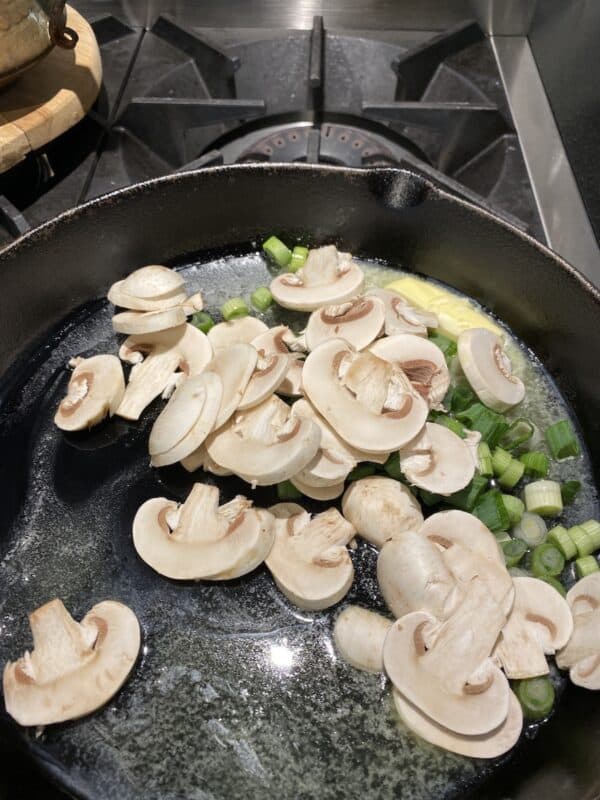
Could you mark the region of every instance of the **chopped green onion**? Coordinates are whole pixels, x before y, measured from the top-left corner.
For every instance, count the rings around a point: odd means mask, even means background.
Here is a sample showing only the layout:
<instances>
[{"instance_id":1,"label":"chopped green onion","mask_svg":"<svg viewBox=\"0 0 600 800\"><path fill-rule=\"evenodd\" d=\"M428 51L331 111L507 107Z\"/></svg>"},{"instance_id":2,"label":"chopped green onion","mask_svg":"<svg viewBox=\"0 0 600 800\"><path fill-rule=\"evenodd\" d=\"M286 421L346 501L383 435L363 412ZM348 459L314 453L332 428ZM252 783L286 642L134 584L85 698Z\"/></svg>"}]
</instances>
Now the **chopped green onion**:
<instances>
[{"instance_id":1,"label":"chopped green onion","mask_svg":"<svg viewBox=\"0 0 600 800\"><path fill-rule=\"evenodd\" d=\"M494 449L492 456L492 463L494 474L497 476L501 475L509 466L513 460L511 454L505 450L499 447Z\"/></svg>"},{"instance_id":2,"label":"chopped green onion","mask_svg":"<svg viewBox=\"0 0 600 800\"><path fill-rule=\"evenodd\" d=\"M581 490L581 482L576 480L570 480L561 485L561 494L563 502L563 505L568 505L572 503Z\"/></svg>"},{"instance_id":3,"label":"chopped green onion","mask_svg":"<svg viewBox=\"0 0 600 800\"><path fill-rule=\"evenodd\" d=\"M487 486L488 482L487 478L479 475L475 475L471 482L463 489L445 498L445 502L451 506L467 512L471 512L474 506Z\"/></svg>"},{"instance_id":4,"label":"chopped green onion","mask_svg":"<svg viewBox=\"0 0 600 800\"><path fill-rule=\"evenodd\" d=\"M594 551L594 543L592 538L582 526L578 525L568 528L568 533L577 550L577 553L580 558L592 554Z\"/></svg>"},{"instance_id":5,"label":"chopped green onion","mask_svg":"<svg viewBox=\"0 0 600 800\"><path fill-rule=\"evenodd\" d=\"M563 554L565 558L570 560L577 555L577 548L566 528L561 525L558 525L551 529L548 534L548 541L555 545Z\"/></svg>"},{"instance_id":6,"label":"chopped green onion","mask_svg":"<svg viewBox=\"0 0 600 800\"><path fill-rule=\"evenodd\" d=\"M294 500L301 499L303 496L301 492L288 480L286 480L277 484L277 493L278 499L285 501L288 500Z\"/></svg>"},{"instance_id":7,"label":"chopped green onion","mask_svg":"<svg viewBox=\"0 0 600 800\"><path fill-rule=\"evenodd\" d=\"M481 442L478 446L479 472L482 476L491 477L493 474L493 466L491 452L489 446L486 442Z\"/></svg>"},{"instance_id":8,"label":"chopped green onion","mask_svg":"<svg viewBox=\"0 0 600 800\"><path fill-rule=\"evenodd\" d=\"M564 419L552 425L547 429L545 434L548 445L553 456L557 459L563 459L572 456L576 456L580 454L580 450L578 442L570 420Z\"/></svg>"},{"instance_id":9,"label":"chopped green onion","mask_svg":"<svg viewBox=\"0 0 600 800\"><path fill-rule=\"evenodd\" d=\"M500 442L501 446L509 450L513 450L532 438L534 431L534 426L530 421L524 418L517 418L510 426L506 433L502 438Z\"/></svg>"},{"instance_id":10,"label":"chopped green onion","mask_svg":"<svg viewBox=\"0 0 600 800\"><path fill-rule=\"evenodd\" d=\"M516 525L521 521L524 511L524 503L518 498L512 495L502 494L503 502L509 516L511 525Z\"/></svg>"},{"instance_id":11,"label":"chopped green onion","mask_svg":"<svg viewBox=\"0 0 600 800\"><path fill-rule=\"evenodd\" d=\"M580 558L575 561L575 565L578 578L580 579L600 570L600 567L595 557L590 555Z\"/></svg>"},{"instance_id":12,"label":"chopped green onion","mask_svg":"<svg viewBox=\"0 0 600 800\"><path fill-rule=\"evenodd\" d=\"M292 252L277 236L271 236L263 243L262 248L280 267L287 267L292 259Z\"/></svg>"},{"instance_id":13,"label":"chopped green onion","mask_svg":"<svg viewBox=\"0 0 600 800\"><path fill-rule=\"evenodd\" d=\"M442 501L447 499L444 496L430 492L424 489L420 489L419 494L421 500L426 506L430 507L436 505Z\"/></svg>"},{"instance_id":14,"label":"chopped green onion","mask_svg":"<svg viewBox=\"0 0 600 800\"><path fill-rule=\"evenodd\" d=\"M289 264L289 271L293 273L296 272L303 267L309 252L308 248L303 246L295 246L292 251L291 260Z\"/></svg>"},{"instance_id":15,"label":"chopped green onion","mask_svg":"<svg viewBox=\"0 0 600 800\"><path fill-rule=\"evenodd\" d=\"M455 342L439 333L434 332L429 335L429 340L439 347L442 351L447 361L449 360L457 354L457 346Z\"/></svg>"},{"instance_id":16,"label":"chopped green onion","mask_svg":"<svg viewBox=\"0 0 600 800\"><path fill-rule=\"evenodd\" d=\"M527 547L523 541L519 539L510 539L510 540L502 544L502 549L505 561L507 567L514 567L519 563L527 551Z\"/></svg>"},{"instance_id":17,"label":"chopped green onion","mask_svg":"<svg viewBox=\"0 0 600 800\"><path fill-rule=\"evenodd\" d=\"M547 530L545 521L539 515L528 512L524 512L520 521L514 528L512 532L513 536L522 540L530 547L534 547L539 545L546 540Z\"/></svg>"},{"instance_id":18,"label":"chopped green onion","mask_svg":"<svg viewBox=\"0 0 600 800\"><path fill-rule=\"evenodd\" d=\"M495 532L506 530L510 527L510 520L509 515L504 505L501 493L497 490L490 490L481 496L473 508L472 513L476 516L488 527L490 531Z\"/></svg>"},{"instance_id":19,"label":"chopped green onion","mask_svg":"<svg viewBox=\"0 0 600 800\"><path fill-rule=\"evenodd\" d=\"M592 519L585 522L579 524L581 528L583 528L590 537L591 540L594 547L594 551L600 549L600 523L597 521Z\"/></svg>"},{"instance_id":20,"label":"chopped green onion","mask_svg":"<svg viewBox=\"0 0 600 800\"><path fill-rule=\"evenodd\" d=\"M498 480L499 485L507 489L513 489L521 479L523 475L525 467L521 462L515 459L511 459L509 466L499 475Z\"/></svg>"},{"instance_id":21,"label":"chopped green onion","mask_svg":"<svg viewBox=\"0 0 600 800\"><path fill-rule=\"evenodd\" d=\"M498 531L493 534L498 544L502 546L506 542L512 541L512 538L507 531Z\"/></svg>"},{"instance_id":22,"label":"chopped green onion","mask_svg":"<svg viewBox=\"0 0 600 800\"><path fill-rule=\"evenodd\" d=\"M531 574L526 570L522 568L518 567L512 567L507 569L512 578L519 577L531 577Z\"/></svg>"},{"instance_id":23,"label":"chopped green onion","mask_svg":"<svg viewBox=\"0 0 600 800\"><path fill-rule=\"evenodd\" d=\"M562 511L563 507L560 486L557 482L548 480L539 480L526 485L524 491L524 498L526 507L528 511L539 514L542 516L554 516Z\"/></svg>"},{"instance_id":24,"label":"chopped green onion","mask_svg":"<svg viewBox=\"0 0 600 800\"><path fill-rule=\"evenodd\" d=\"M552 576L560 575L565 565L565 560L563 554L557 547L550 543L546 542L534 548L531 558L531 569L535 577Z\"/></svg>"},{"instance_id":25,"label":"chopped green onion","mask_svg":"<svg viewBox=\"0 0 600 800\"><path fill-rule=\"evenodd\" d=\"M237 297L227 300L221 307L221 313L225 321L228 321L242 317L247 316L249 312L248 307L245 302L241 297Z\"/></svg>"},{"instance_id":26,"label":"chopped green onion","mask_svg":"<svg viewBox=\"0 0 600 800\"><path fill-rule=\"evenodd\" d=\"M525 466L525 473L534 477L543 478L547 476L549 468L549 460L546 454L538 451L531 451L523 454L518 458Z\"/></svg>"},{"instance_id":27,"label":"chopped green onion","mask_svg":"<svg viewBox=\"0 0 600 800\"><path fill-rule=\"evenodd\" d=\"M383 469L389 477L399 480L402 478L402 473L400 467L400 459L399 452L392 452L384 464Z\"/></svg>"},{"instance_id":28,"label":"chopped green onion","mask_svg":"<svg viewBox=\"0 0 600 800\"><path fill-rule=\"evenodd\" d=\"M567 593L565 588L561 582L552 576L542 576L537 579L544 581L554 588L565 598Z\"/></svg>"},{"instance_id":29,"label":"chopped green onion","mask_svg":"<svg viewBox=\"0 0 600 800\"><path fill-rule=\"evenodd\" d=\"M431 411L428 417L428 420L444 426L453 432L461 438L465 438L466 436L465 426L455 418L444 412Z\"/></svg>"},{"instance_id":30,"label":"chopped green onion","mask_svg":"<svg viewBox=\"0 0 600 800\"><path fill-rule=\"evenodd\" d=\"M205 312L200 311L193 314L191 318L191 324L206 334L215 324L211 316Z\"/></svg>"},{"instance_id":31,"label":"chopped green onion","mask_svg":"<svg viewBox=\"0 0 600 800\"><path fill-rule=\"evenodd\" d=\"M476 403L467 409L456 414L457 418L471 429L481 432L483 442L487 442L490 447L495 447L498 443L500 439L508 430L509 426L504 417L488 408L480 403Z\"/></svg>"},{"instance_id":32,"label":"chopped green onion","mask_svg":"<svg viewBox=\"0 0 600 800\"><path fill-rule=\"evenodd\" d=\"M553 708L555 697L555 693L554 688L550 680L546 677L537 677L519 681L516 688L516 695L522 707L524 716L530 720L540 720L547 716Z\"/></svg>"},{"instance_id":33,"label":"chopped green onion","mask_svg":"<svg viewBox=\"0 0 600 800\"><path fill-rule=\"evenodd\" d=\"M450 401L451 412L456 413L464 411L473 404L477 402L477 397L469 386L465 384L457 384L453 389Z\"/></svg>"},{"instance_id":34,"label":"chopped green onion","mask_svg":"<svg viewBox=\"0 0 600 800\"><path fill-rule=\"evenodd\" d=\"M359 480L363 478L371 476L375 473L376 469L375 465L369 462L364 462L366 463L359 464L348 474L346 480L351 481Z\"/></svg>"},{"instance_id":35,"label":"chopped green onion","mask_svg":"<svg viewBox=\"0 0 600 800\"><path fill-rule=\"evenodd\" d=\"M253 305L261 311L265 311L273 302L273 297L270 291L267 287L258 287L252 294L250 299Z\"/></svg>"}]
</instances>

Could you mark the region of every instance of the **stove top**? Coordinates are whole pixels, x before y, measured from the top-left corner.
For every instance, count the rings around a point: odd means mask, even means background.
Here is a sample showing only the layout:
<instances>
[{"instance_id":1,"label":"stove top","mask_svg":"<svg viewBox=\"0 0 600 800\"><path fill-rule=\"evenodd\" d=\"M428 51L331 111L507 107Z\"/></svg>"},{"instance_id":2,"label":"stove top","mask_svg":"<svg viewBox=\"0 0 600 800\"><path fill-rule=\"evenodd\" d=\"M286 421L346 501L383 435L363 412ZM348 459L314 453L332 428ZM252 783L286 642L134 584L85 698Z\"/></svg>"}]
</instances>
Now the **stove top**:
<instances>
[{"instance_id":1,"label":"stove top","mask_svg":"<svg viewBox=\"0 0 600 800\"><path fill-rule=\"evenodd\" d=\"M101 47L105 84L95 108L80 124L0 177L0 245L69 207L128 184L175 171L213 165L257 161L297 161L354 166L409 166L435 178L456 192L496 211L544 241L544 235L507 99L491 46L476 23L464 20L445 32L328 28L326 18L315 15L311 29L277 28L203 28L162 13L147 29L117 13L98 14L96 5L73 3L91 22Z\"/></svg>"}]
</instances>

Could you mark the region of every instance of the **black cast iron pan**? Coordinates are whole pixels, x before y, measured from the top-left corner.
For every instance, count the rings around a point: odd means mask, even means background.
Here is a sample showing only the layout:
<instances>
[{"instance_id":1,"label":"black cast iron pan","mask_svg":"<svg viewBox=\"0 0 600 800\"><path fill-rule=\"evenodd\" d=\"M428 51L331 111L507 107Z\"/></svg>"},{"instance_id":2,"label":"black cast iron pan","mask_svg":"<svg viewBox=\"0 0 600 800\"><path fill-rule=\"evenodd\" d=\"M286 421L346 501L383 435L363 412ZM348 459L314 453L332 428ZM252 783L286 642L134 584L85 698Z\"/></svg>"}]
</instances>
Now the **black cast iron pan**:
<instances>
[{"instance_id":1,"label":"black cast iron pan","mask_svg":"<svg viewBox=\"0 0 600 800\"><path fill-rule=\"evenodd\" d=\"M266 266L252 250L268 233L313 245L332 241L360 256L403 265L445 281L477 299L505 320L542 360L577 415L600 478L599 431L600 405L600 297L578 272L517 229L407 171L261 165L218 168L167 177L102 197L33 231L0 254L0 493L0 661L16 657L30 644L25 612L58 595L77 618L101 598L119 598L136 610L144 631L144 651L130 681L108 707L86 719L48 729L39 737L0 717L0 736L6 746L20 749L64 789L85 798L386 798L503 797L592 798L599 788L600 697L568 687L558 712L536 737L524 739L512 758L486 765L440 753L399 732L385 688L377 677L361 675L335 660L330 639L331 614L299 613L283 600L263 570L229 584L183 585L161 579L137 558L130 541L131 520L140 502L159 493L182 498L191 484L179 466L152 472L147 465L146 440L157 405L135 426L116 419L83 436L60 436L50 420L68 379L64 364L72 354L117 351L107 304L101 299L112 282L144 263L175 263L185 270L189 287L202 287L210 305L269 279ZM373 552L362 546L355 555L360 576L349 599L376 607L380 602L373 579ZM221 483L223 497L244 489L232 480Z\"/></svg>"}]
</instances>

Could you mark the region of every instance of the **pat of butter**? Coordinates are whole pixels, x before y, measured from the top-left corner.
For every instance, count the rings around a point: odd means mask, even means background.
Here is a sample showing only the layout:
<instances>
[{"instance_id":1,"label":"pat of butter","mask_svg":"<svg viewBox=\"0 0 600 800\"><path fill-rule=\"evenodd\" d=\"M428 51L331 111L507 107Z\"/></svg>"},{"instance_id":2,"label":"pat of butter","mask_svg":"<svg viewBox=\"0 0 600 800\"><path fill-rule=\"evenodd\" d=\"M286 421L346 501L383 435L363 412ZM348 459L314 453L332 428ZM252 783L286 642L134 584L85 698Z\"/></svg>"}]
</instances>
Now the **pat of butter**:
<instances>
[{"instance_id":1,"label":"pat of butter","mask_svg":"<svg viewBox=\"0 0 600 800\"><path fill-rule=\"evenodd\" d=\"M479 309L468 299L457 295L425 280L410 276L405 276L388 284L385 288L403 295L409 302L422 309L433 312L438 316L439 323L438 332L450 338L456 340L462 331L473 328L485 328L499 335L504 339L504 332L489 315Z\"/></svg>"}]
</instances>

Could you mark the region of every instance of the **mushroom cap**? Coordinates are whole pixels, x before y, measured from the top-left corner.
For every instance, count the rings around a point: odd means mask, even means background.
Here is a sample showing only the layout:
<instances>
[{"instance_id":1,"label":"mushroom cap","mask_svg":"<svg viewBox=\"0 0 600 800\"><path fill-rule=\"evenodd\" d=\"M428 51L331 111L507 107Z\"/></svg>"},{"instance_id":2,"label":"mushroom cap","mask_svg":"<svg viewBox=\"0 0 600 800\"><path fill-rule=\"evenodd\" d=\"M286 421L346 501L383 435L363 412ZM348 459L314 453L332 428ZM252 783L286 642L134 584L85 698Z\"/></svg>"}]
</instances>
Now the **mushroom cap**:
<instances>
[{"instance_id":1,"label":"mushroom cap","mask_svg":"<svg viewBox=\"0 0 600 800\"><path fill-rule=\"evenodd\" d=\"M570 678L576 685L592 690L600 690L600 573L596 572L581 579L568 591L566 599L573 616L573 632L566 646L556 654L556 663L561 669L570 668Z\"/></svg>"},{"instance_id":2,"label":"mushroom cap","mask_svg":"<svg viewBox=\"0 0 600 800\"><path fill-rule=\"evenodd\" d=\"M132 272L122 281L122 288L125 293L135 297L153 299L168 296L181 291L185 285L184 279L180 273L161 265L148 265Z\"/></svg>"},{"instance_id":3,"label":"mushroom cap","mask_svg":"<svg viewBox=\"0 0 600 800\"><path fill-rule=\"evenodd\" d=\"M501 725L508 715L509 686L505 676L489 657L505 618L499 606L491 597L484 584L475 579L471 584L462 602L448 619L435 630L436 619L425 612L413 612L396 621L390 629L384 644L384 667L395 687L420 710L439 724L455 732L469 736L485 734Z\"/></svg>"},{"instance_id":4,"label":"mushroom cap","mask_svg":"<svg viewBox=\"0 0 600 800\"><path fill-rule=\"evenodd\" d=\"M413 530L405 530L383 544L378 557L377 566L377 580L386 604L397 619L413 611L426 611L438 619L445 619L454 609L461 596L454 578L445 564L439 550L423 536Z\"/></svg>"},{"instance_id":5,"label":"mushroom cap","mask_svg":"<svg viewBox=\"0 0 600 800\"><path fill-rule=\"evenodd\" d=\"M218 375L207 372L185 379L175 391L154 424L149 437L149 448L153 466L164 466L176 463L192 453L201 445L214 427L220 407L222 394L222 384Z\"/></svg>"},{"instance_id":6,"label":"mushroom cap","mask_svg":"<svg viewBox=\"0 0 600 800\"><path fill-rule=\"evenodd\" d=\"M522 401L525 394L524 384L518 377L512 374L510 361L504 352L501 338L490 330L483 328L472 328L461 333L457 342L458 358L463 371L475 393L484 404L498 412L503 412Z\"/></svg>"},{"instance_id":7,"label":"mushroom cap","mask_svg":"<svg viewBox=\"0 0 600 800\"><path fill-rule=\"evenodd\" d=\"M324 306L314 311L310 316L306 327L305 338L309 350L313 350L322 342L332 338L343 338L357 350L363 349L373 342L382 332L385 315L385 307L383 301L376 297L358 296L337 305Z\"/></svg>"},{"instance_id":8,"label":"mushroom cap","mask_svg":"<svg viewBox=\"0 0 600 800\"><path fill-rule=\"evenodd\" d=\"M291 352L285 341L294 338L291 330L286 325L280 325L266 330L253 339L251 343L256 348L258 352L266 357L272 355L285 356L288 361L288 368L284 378L277 388L277 393L288 396L297 396L303 394L302 381L303 360L301 354L297 352Z\"/></svg>"},{"instance_id":9,"label":"mushroom cap","mask_svg":"<svg viewBox=\"0 0 600 800\"><path fill-rule=\"evenodd\" d=\"M181 305L185 302L187 298L184 290L178 291L155 299L151 298L143 298L135 297L127 293L124 288L124 281L118 281L112 285L108 292L107 299L116 306L136 311L154 311L166 309Z\"/></svg>"},{"instance_id":10,"label":"mushroom cap","mask_svg":"<svg viewBox=\"0 0 600 800\"><path fill-rule=\"evenodd\" d=\"M250 343L258 336L268 330L267 325L257 318L250 316L247 316L220 323L211 328L208 332L207 336L215 352L219 349L238 343Z\"/></svg>"},{"instance_id":11,"label":"mushroom cap","mask_svg":"<svg viewBox=\"0 0 600 800\"><path fill-rule=\"evenodd\" d=\"M290 482L303 494L313 499L320 501L327 501L335 499L343 494L345 486L343 481L338 483L325 486L315 486L304 482L301 477L297 475L290 478Z\"/></svg>"},{"instance_id":12,"label":"mushroom cap","mask_svg":"<svg viewBox=\"0 0 600 800\"><path fill-rule=\"evenodd\" d=\"M207 366L206 371L216 374L220 378L223 388L220 406L214 427L219 428L228 420L238 407L254 370L257 359L257 352L249 343L237 343L219 350L211 363Z\"/></svg>"},{"instance_id":13,"label":"mushroom cap","mask_svg":"<svg viewBox=\"0 0 600 800\"><path fill-rule=\"evenodd\" d=\"M289 366L289 361L286 355L272 353L268 355L257 353L257 363L238 406L241 411L259 404L268 398L272 393L276 391L285 379Z\"/></svg>"},{"instance_id":14,"label":"mushroom cap","mask_svg":"<svg viewBox=\"0 0 600 800\"><path fill-rule=\"evenodd\" d=\"M566 599L574 617L587 613L594 610L600 606L600 572L595 572L581 579L567 592Z\"/></svg>"},{"instance_id":15,"label":"mushroom cap","mask_svg":"<svg viewBox=\"0 0 600 800\"><path fill-rule=\"evenodd\" d=\"M501 549L494 534L474 515L460 510L449 510L436 513L427 518L420 528L419 532L444 549L448 547L449 543L461 545L465 549L483 558L496 562L504 568L505 562Z\"/></svg>"},{"instance_id":16,"label":"mushroom cap","mask_svg":"<svg viewBox=\"0 0 600 800\"><path fill-rule=\"evenodd\" d=\"M545 654L552 654L567 644L573 630L573 620L567 601L550 585L536 578L520 577L513 579L515 593L513 609L503 630L496 652L507 676L512 679L519 679L535 677L549 672Z\"/></svg>"},{"instance_id":17,"label":"mushroom cap","mask_svg":"<svg viewBox=\"0 0 600 800\"><path fill-rule=\"evenodd\" d=\"M357 354L343 339L332 339L323 343L308 355L303 370L303 384L305 392L314 407L346 442L355 448L377 452L390 451L399 448L415 437L424 425L428 411L427 405L421 397L412 393L402 382L401 370L395 371L394 367L368 353ZM340 378L340 365L347 361L351 363ZM395 409L387 411L385 405L392 396Z\"/></svg>"},{"instance_id":18,"label":"mushroom cap","mask_svg":"<svg viewBox=\"0 0 600 800\"><path fill-rule=\"evenodd\" d=\"M370 351L380 358L398 364L410 380L413 386L426 400L430 407L439 408L448 390L450 382L450 375L444 355L439 347L432 342L421 337L406 333L386 337L375 342L370 346Z\"/></svg>"},{"instance_id":19,"label":"mushroom cap","mask_svg":"<svg viewBox=\"0 0 600 800\"><path fill-rule=\"evenodd\" d=\"M117 357L112 355L98 355L80 361L72 373L68 386L68 392L59 405L54 418L55 423L61 430L74 431L90 428L105 418L108 414L112 415L117 411L125 392L125 385L122 367Z\"/></svg>"},{"instance_id":20,"label":"mushroom cap","mask_svg":"<svg viewBox=\"0 0 600 800\"><path fill-rule=\"evenodd\" d=\"M263 561L270 550L273 542L272 516L251 507L251 502L241 496L219 508L219 493L218 488L197 483L180 509L176 503L165 498L154 498L145 502L137 511L133 524L133 542L138 555L157 572L169 578L181 580L213 580L238 577L251 571Z\"/></svg>"},{"instance_id":21,"label":"mushroom cap","mask_svg":"<svg viewBox=\"0 0 600 800\"><path fill-rule=\"evenodd\" d=\"M523 715L521 706L515 694L511 690L509 694L508 715L502 724L488 733L476 736L466 736L455 733L435 722L406 699L397 689L393 688L392 693L395 707L401 719L411 731L429 743L448 751L473 758L492 759L500 756L507 752L517 743L523 729Z\"/></svg>"},{"instance_id":22,"label":"mushroom cap","mask_svg":"<svg viewBox=\"0 0 600 800\"><path fill-rule=\"evenodd\" d=\"M26 726L45 725L81 717L92 712L108 702L124 683L136 661L140 646L140 628L135 614L123 604L110 600L101 602L92 607L80 623L75 622L58 598L35 610L29 617L34 643L34 650L15 662L8 662L3 673L3 688L7 712L20 724Z\"/></svg>"},{"instance_id":23,"label":"mushroom cap","mask_svg":"<svg viewBox=\"0 0 600 800\"><path fill-rule=\"evenodd\" d=\"M436 328L438 324L437 316L433 313L414 308L404 297L397 292L379 288L374 288L366 292L367 296L376 296L385 303L385 336L406 333L419 336L427 337L427 328Z\"/></svg>"},{"instance_id":24,"label":"mushroom cap","mask_svg":"<svg viewBox=\"0 0 600 800\"><path fill-rule=\"evenodd\" d=\"M395 537L407 530L418 530L423 522L423 516L418 502L409 489L397 480L380 476L373 476L354 481L347 490L342 501L342 513L351 522L362 537L375 546L382 547L386 541Z\"/></svg>"},{"instance_id":25,"label":"mushroom cap","mask_svg":"<svg viewBox=\"0 0 600 800\"><path fill-rule=\"evenodd\" d=\"M270 289L275 300L281 307L303 311L313 311L321 306L344 302L360 293L364 283L364 274L358 265L354 263L350 254L340 253L335 246L330 245L321 248L311 249L303 267L297 273L286 273L278 276L271 282Z\"/></svg>"},{"instance_id":26,"label":"mushroom cap","mask_svg":"<svg viewBox=\"0 0 600 800\"><path fill-rule=\"evenodd\" d=\"M387 618L377 613L357 606L351 605L343 609L336 619L333 631L333 637L336 649L343 660L357 669L377 673L383 671L383 650L384 642L392 622Z\"/></svg>"},{"instance_id":27,"label":"mushroom cap","mask_svg":"<svg viewBox=\"0 0 600 800\"><path fill-rule=\"evenodd\" d=\"M279 504L269 509L275 517L275 540L266 562L278 587L298 607L309 610L321 610L332 606L344 597L350 588L354 575L354 569L346 546L355 534L354 528L333 507L307 521L305 512L297 513L295 504Z\"/></svg>"},{"instance_id":28,"label":"mushroom cap","mask_svg":"<svg viewBox=\"0 0 600 800\"><path fill-rule=\"evenodd\" d=\"M294 477L315 456L320 444L320 429L310 420L291 416L290 408L277 396L273 395L261 404L237 413L219 430L210 435L206 444L208 454L220 466L233 472L251 484L270 485Z\"/></svg>"},{"instance_id":29,"label":"mushroom cap","mask_svg":"<svg viewBox=\"0 0 600 800\"><path fill-rule=\"evenodd\" d=\"M468 485L474 476L475 468L469 448L461 438L445 426L434 423L426 422L425 432L430 445L431 460L427 468L422 469L422 464L416 467L408 462L407 458L411 453L411 442L401 449L400 457L401 469L410 483L430 492L446 496L458 491Z\"/></svg>"},{"instance_id":30,"label":"mushroom cap","mask_svg":"<svg viewBox=\"0 0 600 800\"><path fill-rule=\"evenodd\" d=\"M125 334L141 334L150 333L176 327L186 322L186 315L184 310L180 305L175 307L154 311L126 311L115 314L112 319L113 328L115 332Z\"/></svg>"}]
</instances>

